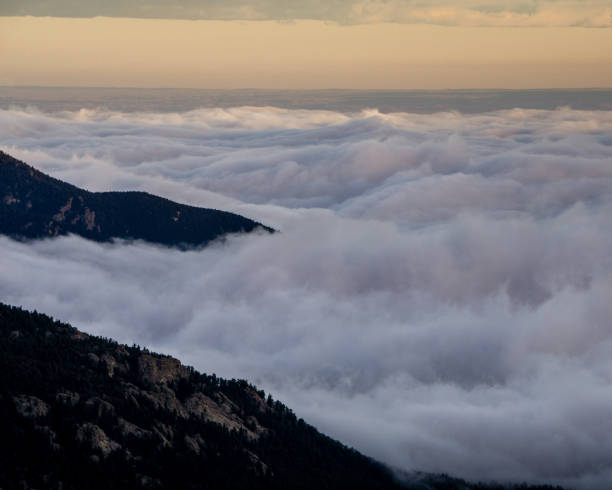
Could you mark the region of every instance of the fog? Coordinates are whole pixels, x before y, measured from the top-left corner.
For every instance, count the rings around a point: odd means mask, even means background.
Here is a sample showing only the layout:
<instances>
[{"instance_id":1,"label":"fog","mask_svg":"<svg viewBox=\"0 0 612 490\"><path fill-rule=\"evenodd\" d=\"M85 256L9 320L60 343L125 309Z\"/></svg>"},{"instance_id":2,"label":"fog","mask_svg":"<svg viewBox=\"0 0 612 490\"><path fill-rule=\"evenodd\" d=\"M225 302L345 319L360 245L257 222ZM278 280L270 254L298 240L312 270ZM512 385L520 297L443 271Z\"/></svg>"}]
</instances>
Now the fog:
<instances>
[{"instance_id":1,"label":"fog","mask_svg":"<svg viewBox=\"0 0 612 490\"><path fill-rule=\"evenodd\" d=\"M612 204L612 112L563 109L553 111L515 110L486 113L382 114L373 109L354 113L244 107L229 109L203 109L178 113L125 113L100 109L45 114L33 108L0 110L0 148L58 178L92 190L143 189L181 202L235 211L279 229L280 233L237 236L203 249L184 252L138 243L95 244L73 236L24 244L0 237L0 300L48 313L85 331L171 354L205 372L247 379L270 392L319 429L397 468L448 473L466 478L558 483L579 488L601 488L612 484Z\"/></svg>"}]
</instances>

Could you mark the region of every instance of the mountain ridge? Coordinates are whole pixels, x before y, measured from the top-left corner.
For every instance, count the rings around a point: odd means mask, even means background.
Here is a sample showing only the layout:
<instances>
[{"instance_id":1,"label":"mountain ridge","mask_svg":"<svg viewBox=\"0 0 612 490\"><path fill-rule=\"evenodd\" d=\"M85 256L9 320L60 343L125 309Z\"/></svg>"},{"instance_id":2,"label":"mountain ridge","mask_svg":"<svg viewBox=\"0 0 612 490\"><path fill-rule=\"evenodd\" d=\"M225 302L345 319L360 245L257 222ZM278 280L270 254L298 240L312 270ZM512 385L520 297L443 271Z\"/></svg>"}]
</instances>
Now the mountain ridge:
<instances>
[{"instance_id":1,"label":"mountain ridge","mask_svg":"<svg viewBox=\"0 0 612 490\"><path fill-rule=\"evenodd\" d=\"M0 232L13 238L21 240L47 238L70 234L75 234L94 241L108 242L114 239L137 240L180 248L204 246L214 240L233 233L249 233L259 230L270 233L275 231L260 223L230 212L186 205L142 191L122 191L92 192L46 175L28 164L0 151Z\"/></svg>"},{"instance_id":2,"label":"mountain ridge","mask_svg":"<svg viewBox=\"0 0 612 490\"><path fill-rule=\"evenodd\" d=\"M389 470L370 459L321 434L296 416L285 406L243 380L227 380L200 373L173 358L86 334L42 314L0 304L0 440L0 488L46 488L50 489L145 488L189 489L196 488L243 489L322 488L401 488Z\"/></svg>"}]
</instances>

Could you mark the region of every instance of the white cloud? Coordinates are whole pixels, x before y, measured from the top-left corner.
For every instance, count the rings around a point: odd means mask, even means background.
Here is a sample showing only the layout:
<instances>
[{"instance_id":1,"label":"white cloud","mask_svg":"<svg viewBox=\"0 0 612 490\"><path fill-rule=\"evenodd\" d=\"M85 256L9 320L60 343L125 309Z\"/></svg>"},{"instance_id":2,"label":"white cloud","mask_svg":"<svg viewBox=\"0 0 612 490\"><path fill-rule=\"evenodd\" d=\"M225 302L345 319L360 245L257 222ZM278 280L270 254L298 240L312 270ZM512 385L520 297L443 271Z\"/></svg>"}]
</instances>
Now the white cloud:
<instances>
[{"instance_id":1,"label":"white cloud","mask_svg":"<svg viewBox=\"0 0 612 490\"><path fill-rule=\"evenodd\" d=\"M244 108L169 114L120 113L101 110L51 114L16 109L0 111L1 148L56 176L93 190L141 188L185 202L232 209L278 227L282 232L271 236L232 237L227 243L186 253L140 244L97 245L74 237L24 244L0 238L0 299L46 312L85 330L173 354L204 371L250 379L275 394L314 425L369 454L401 468L446 472L469 478L546 481L582 488L601 488L611 483L612 310L611 214L612 210L612 113L606 112L518 110L466 116L451 112L429 115L295 111L267 108Z\"/></svg>"}]
</instances>

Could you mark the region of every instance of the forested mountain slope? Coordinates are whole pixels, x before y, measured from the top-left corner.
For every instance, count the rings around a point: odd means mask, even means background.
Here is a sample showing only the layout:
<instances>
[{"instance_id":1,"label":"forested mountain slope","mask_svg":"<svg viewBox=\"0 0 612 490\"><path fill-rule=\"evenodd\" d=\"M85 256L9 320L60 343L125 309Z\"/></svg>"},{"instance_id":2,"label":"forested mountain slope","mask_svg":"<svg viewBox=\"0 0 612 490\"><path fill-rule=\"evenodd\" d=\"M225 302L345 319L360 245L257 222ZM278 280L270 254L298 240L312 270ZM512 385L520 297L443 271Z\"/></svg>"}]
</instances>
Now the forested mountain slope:
<instances>
[{"instance_id":1,"label":"forested mountain slope","mask_svg":"<svg viewBox=\"0 0 612 490\"><path fill-rule=\"evenodd\" d=\"M19 239L26 239L50 237L72 233L96 241L108 241L114 238L144 240L149 242L171 246L200 246L229 233L251 232L258 229L272 232L273 230L247 218L229 212L194 207L181 204L143 192L90 192L50 177L5 153L0 152L0 233Z\"/></svg>"},{"instance_id":2,"label":"forested mountain slope","mask_svg":"<svg viewBox=\"0 0 612 490\"><path fill-rule=\"evenodd\" d=\"M92 490L151 489L305 489L491 489L503 487L472 484L443 476L418 475L400 484L387 468L322 434L299 418L286 406L242 380L226 380L197 372L170 357L151 353L136 346L128 347L107 339L90 336L42 314L0 304L0 489Z\"/></svg>"}]
</instances>

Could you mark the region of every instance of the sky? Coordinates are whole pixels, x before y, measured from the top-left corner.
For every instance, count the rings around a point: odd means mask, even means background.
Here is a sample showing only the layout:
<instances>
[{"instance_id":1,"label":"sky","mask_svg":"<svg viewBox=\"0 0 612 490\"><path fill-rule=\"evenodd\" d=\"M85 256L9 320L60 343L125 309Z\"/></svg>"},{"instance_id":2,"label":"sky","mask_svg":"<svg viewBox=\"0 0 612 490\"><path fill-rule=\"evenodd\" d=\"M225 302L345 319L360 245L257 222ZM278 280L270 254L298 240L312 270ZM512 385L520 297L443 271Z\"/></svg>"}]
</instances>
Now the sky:
<instances>
[{"instance_id":1,"label":"sky","mask_svg":"<svg viewBox=\"0 0 612 490\"><path fill-rule=\"evenodd\" d=\"M445 0L415 1L410 0L364 1L340 0L325 2L314 0L295 2L272 0L250 1L183 0L130 1L6 0L0 4L0 56L3 66L0 85L306 89L338 88L369 89L560 88L612 87L612 8L608 1L594 0L503 1Z\"/></svg>"},{"instance_id":2,"label":"sky","mask_svg":"<svg viewBox=\"0 0 612 490\"><path fill-rule=\"evenodd\" d=\"M405 470L443 472L467 478L558 483L570 488L598 490L612 483L612 258L612 115L610 111L516 109L468 114L441 112L427 114L381 113L374 109L352 112L264 107L202 108L178 112L127 112L97 108L51 112L16 107L0 110L1 149L53 176L91 190L143 190L190 204L234 211L274 227L281 233L233 237L204 249L184 252L138 243L97 244L74 236L24 243L0 237L0 300L53 315L83 330L173 355L202 371L228 377L248 378L322 431L386 463Z\"/></svg>"}]
</instances>

